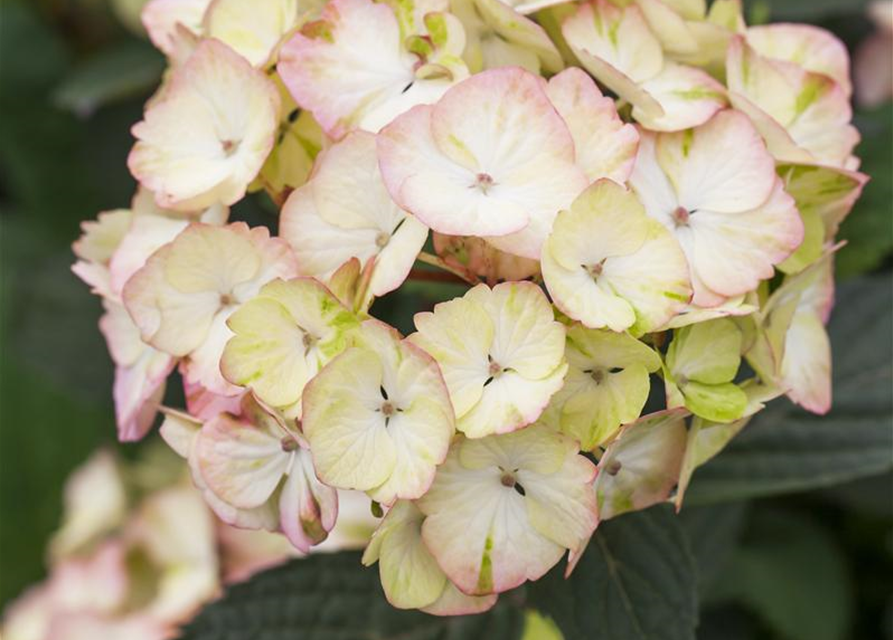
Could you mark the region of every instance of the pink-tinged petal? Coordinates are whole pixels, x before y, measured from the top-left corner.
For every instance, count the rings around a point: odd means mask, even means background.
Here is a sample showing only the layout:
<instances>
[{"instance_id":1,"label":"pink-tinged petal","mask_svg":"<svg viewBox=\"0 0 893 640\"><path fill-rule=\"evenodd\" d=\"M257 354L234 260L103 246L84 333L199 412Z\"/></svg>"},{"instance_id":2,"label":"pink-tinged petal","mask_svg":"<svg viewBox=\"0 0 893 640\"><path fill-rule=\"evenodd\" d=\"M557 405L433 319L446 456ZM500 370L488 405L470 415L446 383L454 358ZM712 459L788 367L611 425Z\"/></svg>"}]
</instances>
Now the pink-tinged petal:
<instances>
[{"instance_id":1,"label":"pink-tinged petal","mask_svg":"<svg viewBox=\"0 0 893 640\"><path fill-rule=\"evenodd\" d=\"M94 640L99 637L105 640L164 640L170 637L171 630L170 625L149 615L132 614L119 618L112 618L96 613L74 611L53 618L46 637L56 640Z\"/></svg>"},{"instance_id":2,"label":"pink-tinged petal","mask_svg":"<svg viewBox=\"0 0 893 640\"><path fill-rule=\"evenodd\" d=\"M502 283L492 289L482 284L469 291L464 297L437 305L432 313L418 313L414 320L419 331L410 338L435 358L443 372L458 419L457 428L471 438L512 431L535 421L548 403L549 399L561 386L566 369L564 358L564 331L562 325L554 320L554 314L541 290L531 283ZM469 325L477 328L472 337L466 335Z\"/></svg>"},{"instance_id":3,"label":"pink-tinged petal","mask_svg":"<svg viewBox=\"0 0 893 640\"><path fill-rule=\"evenodd\" d=\"M617 113L613 100L603 96L590 76L576 67L571 67L551 78L548 83L547 92L549 98L567 125L574 139L577 163L584 171L590 181L607 178L619 183L625 182L632 171L639 139L638 133L632 125L623 123Z\"/></svg>"},{"instance_id":4,"label":"pink-tinged petal","mask_svg":"<svg viewBox=\"0 0 893 640\"><path fill-rule=\"evenodd\" d=\"M226 223L229 213L228 207L216 205L199 212L180 212L159 208L155 202L153 194L141 187L134 196L131 207L132 214L131 221L109 262L111 285L117 296L120 296L124 286L131 276L139 270L153 253L166 244L172 241L193 221L199 221L216 226L221 226Z\"/></svg>"},{"instance_id":5,"label":"pink-tinged petal","mask_svg":"<svg viewBox=\"0 0 893 640\"><path fill-rule=\"evenodd\" d=\"M207 421L223 413L227 413L240 416L243 394L232 396L217 394L197 383L189 383L184 367L182 363L180 372L183 379L183 387L188 413L201 421Z\"/></svg>"},{"instance_id":6,"label":"pink-tinged petal","mask_svg":"<svg viewBox=\"0 0 893 640\"><path fill-rule=\"evenodd\" d=\"M132 128L132 132L137 141L128 158L128 167L140 183L154 193L159 206L186 211L199 210L218 203L229 205L241 199L273 147L279 120L280 98L275 84L261 71L254 69L247 61L221 42L213 40L203 40L184 65L174 72L162 96L148 106L143 120Z\"/></svg>"},{"instance_id":7,"label":"pink-tinged petal","mask_svg":"<svg viewBox=\"0 0 893 640\"><path fill-rule=\"evenodd\" d=\"M280 219L280 236L289 242L295 254L300 275L313 277L327 283L338 269L352 258L356 258L364 265L375 256L378 248L375 242L378 232L374 229L349 229L327 222L320 214L315 202L312 185L308 184L297 189L290 195L283 208Z\"/></svg>"},{"instance_id":8,"label":"pink-tinged petal","mask_svg":"<svg viewBox=\"0 0 893 640\"><path fill-rule=\"evenodd\" d=\"M283 486L279 500L280 524L282 531L293 545L302 552L309 552L312 546L324 540L334 525L338 509L338 500L336 490L321 483L317 478L309 451L300 449L294 452L294 458Z\"/></svg>"},{"instance_id":9,"label":"pink-tinged petal","mask_svg":"<svg viewBox=\"0 0 893 640\"><path fill-rule=\"evenodd\" d=\"M391 196L401 207L410 211L427 226L438 231L455 235L464 234L503 234L522 229L529 221L529 214L520 205L491 197L476 187L477 173L450 160L437 145L432 132L434 107L418 106L401 116L382 130L377 139L379 158L383 178ZM439 198L430 198L430 193L439 193Z\"/></svg>"},{"instance_id":10,"label":"pink-tinged petal","mask_svg":"<svg viewBox=\"0 0 893 640\"><path fill-rule=\"evenodd\" d=\"M348 260L355 257L363 264L374 257L374 266L369 287L373 295L380 296L398 287L404 281L427 237L427 228L396 205L385 188L378 164L375 136L363 131L354 131L319 156L314 176L309 184L295 191L284 205L281 220L281 233L295 249L301 273L327 280Z\"/></svg>"},{"instance_id":11,"label":"pink-tinged petal","mask_svg":"<svg viewBox=\"0 0 893 640\"><path fill-rule=\"evenodd\" d=\"M243 223L235 223L221 228L193 223L171 243L158 250L136 274L130 278L123 292L124 302L145 341L173 355L189 355L205 346L214 327L216 340L224 339L225 322L221 327L220 316L228 316L234 305L252 298L265 283L277 277L291 277L296 268L293 254L283 240L270 238L267 228L250 229ZM209 344L201 354L209 357L197 366L208 375L193 375L190 381L219 377L210 361L213 350Z\"/></svg>"},{"instance_id":12,"label":"pink-tinged petal","mask_svg":"<svg viewBox=\"0 0 893 640\"><path fill-rule=\"evenodd\" d=\"M779 23L751 27L747 29L745 36L748 44L759 54L766 57L793 63L809 71L826 75L839 84L849 97L852 90L850 78L850 64L848 52L845 45L829 31L812 25Z\"/></svg>"},{"instance_id":13,"label":"pink-tinged petal","mask_svg":"<svg viewBox=\"0 0 893 640\"><path fill-rule=\"evenodd\" d=\"M667 62L659 74L640 85L661 105L663 114L654 116L645 109L635 106L631 115L646 128L655 131L679 131L703 124L726 106L725 88L704 71L695 68Z\"/></svg>"},{"instance_id":14,"label":"pink-tinged petal","mask_svg":"<svg viewBox=\"0 0 893 640\"><path fill-rule=\"evenodd\" d=\"M714 292L727 297L733 297L755 289L761 280L771 278L774 272L773 266L779 264L795 250L803 240L804 227L793 200L784 190L782 181L778 179L768 200L756 209L729 214L724 214L703 210L693 214L689 223L690 240L686 244L692 248L689 257L691 267L705 286ZM695 304L699 304L696 291Z\"/></svg>"},{"instance_id":15,"label":"pink-tinged petal","mask_svg":"<svg viewBox=\"0 0 893 640\"><path fill-rule=\"evenodd\" d=\"M591 462L579 459L575 443L543 426L537 425L513 433L476 440L459 440L442 466L430 490L417 504L427 517L422 526L423 539L443 571L462 592L471 595L499 593L540 577L557 562L568 547L579 548L595 526Z\"/></svg>"},{"instance_id":16,"label":"pink-tinged petal","mask_svg":"<svg viewBox=\"0 0 893 640\"><path fill-rule=\"evenodd\" d=\"M730 100L735 107L747 112L766 140L773 155L779 160L787 162L811 162L842 167L847 166L853 149L859 140L858 131L851 125L852 111L846 92L839 84L827 76L808 71L793 63L761 56L740 36L734 38L730 44L726 64L727 79Z\"/></svg>"},{"instance_id":17,"label":"pink-tinged petal","mask_svg":"<svg viewBox=\"0 0 893 640\"><path fill-rule=\"evenodd\" d=\"M437 616L473 615L490 610L496 603L499 595L493 594L482 596L470 596L462 593L452 582L448 581L440 597L433 603L420 609L426 613Z\"/></svg>"},{"instance_id":18,"label":"pink-tinged petal","mask_svg":"<svg viewBox=\"0 0 893 640\"><path fill-rule=\"evenodd\" d=\"M433 108L417 107L384 129L378 139L380 164L387 189L399 204L437 232L455 235L503 236L519 229L520 233L503 239L513 254L538 258L540 245L557 211L569 204L586 183L586 178L574 162L573 138L547 97L537 76L513 67L485 71L451 88ZM475 127L466 116L469 110L478 114ZM440 198L429 198L436 191Z\"/></svg>"},{"instance_id":19,"label":"pink-tinged petal","mask_svg":"<svg viewBox=\"0 0 893 640\"><path fill-rule=\"evenodd\" d=\"M785 339L785 351L781 369L782 378L788 389L787 395L792 401L813 413L824 415L830 410L832 399L831 366L831 350L830 341L820 316L808 310L798 310L793 318Z\"/></svg>"},{"instance_id":20,"label":"pink-tinged petal","mask_svg":"<svg viewBox=\"0 0 893 640\"><path fill-rule=\"evenodd\" d=\"M261 0L246 4L241 0L214 0L208 8L203 20L204 36L222 41L248 60L252 65L262 68L275 61L275 52L283 37L300 24L303 14L309 14L308 8L316 4L294 0Z\"/></svg>"},{"instance_id":21,"label":"pink-tinged petal","mask_svg":"<svg viewBox=\"0 0 893 640\"><path fill-rule=\"evenodd\" d=\"M141 14L141 20L153 44L160 50L168 55L173 55L176 51L177 25L181 25L193 34L200 34L202 25L202 19L211 0L150 0L143 8Z\"/></svg>"},{"instance_id":22,"label":"pink-tinged petal","mask_svg":"<svg viewBox=\"0 0 893 640\"><path fill-rule=\"evenodd\" d=\"M125 209L118 209L99 213L96 221L85 221L81 223L82 235L72 245L72 250L77 257L90 263L108 265L118 247L129 229L133 216L132 211Z\"/></svg>"},{"instance_id":23,"label":"pink-tinged petal","mask_svg":"<svg viewBox=\"0 0 893 640\"><path fill-rule=\"evenodd\" d=\"M705 124L691 131L659 136L656 147L657 159L678 194L679 204L690 212L705 209L722 213L732 213L756 208L766 201L775 187L776 179L774 162L759 134L744 114L729 110L720 112ZM725 162L717 162L715 158L723 158Z\"/></svg>"},{"instance_id":24,"label":"pink-tinged petal","mask_svg":"<svg viewBox=\"0 0 893 640\"><path fill-rule=\"evenodd\" d=\"M575 13L562 23L562 32L568 44L580 60L581 64L603 84L651 117L659 117L662 113L662 107L640 84L655 77L664 67L664 59L660 44L650 29L639 7L634 4L621 8L606 0L596 0L580 5Z\"/></svg>"},{"instance_id":25,"label":"pink-tinged petal","mask_svg":"<svg viewBox=\"0 0 893 640\"><path fill-rule=\"evenodd\" d=\"M632 510L640 510L667 500L679 480L687 439L685 419L688 412L683 409L672 409L647 415L624 427L617 439L609 446L600 460L594 486L597 495L599 521L603 521Z\"/></svg>"},{"instance_id":26,"label":"pink-tinged petal","mask_svg":"<svg viewBox=\"0 0 893 640\"><path fill-rule=\"evenodd\" d=\"M281 433L271 432L263 428L240 421L225 413L204 424L195 445L198 463L202 476L210 489L221 499L238 508L249 509L258 507L265 503L277 488L288 467L291 455L282 444L282 439L289 436L283 427Z\"/></svg>"},{"instance_id":27,"label":"pink-tinged petal","mask_svg":"<svg viewBox=\"0 0 893 640\"><path fill-rule=\"evenodd\" d=\"M176 363L174 358L143 343L135 326L123 306L109 300L104 300L106 314L100 319L100 329L105 337L116 366L113 390L119 441L139 441L152 425L164 393L167 376L171 373Z\"/></svg>"},{"instance_id":28,"label":"pink-tinged petal","mask_svg":"<svg viewBox=\"0 0 893 640\"><path fill-rule=\"evenodd\" d=\"M466 270L477 276L484 278L490 286L502 281L515 281L528 279L539 273L539 262L500 251L482 239L471 236L452 236L434 233L433 240L435 252L448 264L461 270Z\"/></svg>"},{"instance_id":29,"label":"pink-tinged petal","mask_svg":"<svg viewBox=\"0 0 893 640\"><path fill-rule=\"evenodd\" d=\"M337 138L358 125L367 110L399 94L415 79L413 66L417 58L402 49L399 24L393 10L385 4L378 4L368 0L334 0L327 4L319 21L308 23L281 48L278 70L285 84L300 106L313 112L315 118L330 135Z\"/></svg>"}]
</instances>

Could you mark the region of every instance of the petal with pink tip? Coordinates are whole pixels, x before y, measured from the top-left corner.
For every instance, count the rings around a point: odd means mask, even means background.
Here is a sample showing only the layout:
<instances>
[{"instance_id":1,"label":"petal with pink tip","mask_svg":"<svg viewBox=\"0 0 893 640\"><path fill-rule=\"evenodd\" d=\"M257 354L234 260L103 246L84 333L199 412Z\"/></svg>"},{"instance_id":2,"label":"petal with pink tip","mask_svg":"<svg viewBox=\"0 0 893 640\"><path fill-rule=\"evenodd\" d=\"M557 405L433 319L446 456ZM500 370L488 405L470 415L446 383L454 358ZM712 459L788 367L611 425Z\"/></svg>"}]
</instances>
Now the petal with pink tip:
<instances>
[{"instance_id":1,"label":"petal with pink tip","mask_svg":"<svg viewBox=\"0 0 893 640\"><path fill-rule=\"evenodd\" d=\"M154 192L159 206L186 211L202 209L217 203L229 205L241 199L272 149L279 118L280 100L275 84L262 72L252 68L246 60L218 40L204 40L183 66L176 69L160 99L150 104L142 121L134 126L132 132L137 141L128 158L128 165L132 173L145 187Z\"/></svg>"},{"instance_id":2,"label":"petal with pink tip","mask_svg":"<svg viewBox=\"0 0 893 640\"><path fill-rule=\"evenodd\" d=\"M632 125L623 123L617 113L613 100L602 95L592 78L576 67L571 67L550 79L547 88L549 98L566 123L574 139L577 163L584 171L591 182L605 177L619 183L625 182L632 170L639 138L638 133Z\"/></svg>"}]
</instances>

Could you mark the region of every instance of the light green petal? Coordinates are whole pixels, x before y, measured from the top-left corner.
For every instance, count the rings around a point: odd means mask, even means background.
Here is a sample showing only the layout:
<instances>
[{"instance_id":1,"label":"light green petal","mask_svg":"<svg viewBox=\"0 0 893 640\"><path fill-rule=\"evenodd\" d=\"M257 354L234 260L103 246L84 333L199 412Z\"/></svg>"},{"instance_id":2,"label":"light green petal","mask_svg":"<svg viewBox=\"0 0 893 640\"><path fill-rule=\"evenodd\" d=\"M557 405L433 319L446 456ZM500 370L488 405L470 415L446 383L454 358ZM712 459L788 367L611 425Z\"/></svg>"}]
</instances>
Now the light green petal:
<instances>
[{"instance_id":1,"label":"light green petal","mask_svg":"<svg viewBox=\"0 0 893 640\"><path fill-rule=\"evenodd\" d=\"M381 582L388 600L395 607L404 609L425 607L432 604L441 596L447 581L445 575L423 543L421 536L421 527L424 516L414 504L408 501L398 501L383 519L363 557L363 561L367 566L378 560Z\"/></svg>"},{"instance_id":2,"label":"light green petal","mask_svg":"<svg viewBox=\"0 0 893 640\"><path fill-rule=\"evenodd\" d=\"M688 326L677 331L667 353L667 365L674 378L684 386L684 380L692 380L707 384L716 384L730 382L735 376L739 368L742 339L741 331L731 319L721 318L706 322Z\"/></svg>"},{"instance_id":3,"label":"light green petal","mask_svg":"<svg viewBox=\"0 0 893 640\"><path fill-rule=\"evenodd\" d=\"M303 431L309 442L317 472L322 481L337 488L346 489L370 490L382 484L391 474L396 464L397 454L380 411L381 402L382 364L377 354L369 349L355 347L347 350L322 370L305 390L303 401Z\"/></svg>"},{"instance_id":4,"label":"light green petal","mask_svg":"<svg viewBox=\"0 0 893 640\"><path fill-rule=\"evenodd\" d=\"M726 423L740 418L745 412L747 405L747 395L734 383L707 384L691 381L682 387L682 392L685 399L685 406L695 414L706 419L717 422Z\"/></svg>"},{"instance_id":5,"label":"light green petal","mask_svg":"<svg viewBox=\"0 0 893 640\"><path fill-rule=\"evenodd\" d=\"M584 378L588 378L586 389L568 398L562 409L560 420L561 431L577 439L582 449L591 450L611 437L621 425L635 421L639 416L649 395L650 383L648 372L642 365L635 364L615 373L604 373L599 382L595 382L590 374L580 373Z\"/></svg>"}]
</instances>

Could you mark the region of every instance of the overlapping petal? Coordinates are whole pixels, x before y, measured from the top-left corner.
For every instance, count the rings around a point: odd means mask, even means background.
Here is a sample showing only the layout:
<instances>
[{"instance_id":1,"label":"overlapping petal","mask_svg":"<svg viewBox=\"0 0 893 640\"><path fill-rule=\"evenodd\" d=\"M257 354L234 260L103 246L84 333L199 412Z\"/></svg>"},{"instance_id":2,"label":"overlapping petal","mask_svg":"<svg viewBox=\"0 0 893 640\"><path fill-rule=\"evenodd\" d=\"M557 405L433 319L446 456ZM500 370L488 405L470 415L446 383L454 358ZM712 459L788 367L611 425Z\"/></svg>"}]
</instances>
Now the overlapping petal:
<instances>
[{"instance_id":1,"label":"overlapping petal","mask_svg":"<svg viewBox=\"0 0 893 640\"><path fill-rule=\"evenodd\" d=\"M573 139L567 127L550 102L538 78L519 68L505 68L482 72L450 89L436 105L412 109L383 130L378 139L379 157L385 184L396 202L434 230L444 234L488 236L494 246L514 254L536 259L554 216L584 188L588 180L575 163ZM473 120L467 117L469 111L477 114ZM439 193L439 198L431 198L430 193Z\"/></svg>"},{"instance_id":2,"label":"overlapping petal","mask_svg":"<svg viewBox=\"0 0 893 640\"><path fill-rule=\"evenodd\" d=\"M555 395L541 420L577 440L582 450L591 450L612 438L621 425L633 422L638 418L647 400L650 388L649 374L658 371L661 366L660 356L645 344L628 335L604 330L591 330L578 324L568 328L566 353L569 369L564 385Z\"/></svg>"},{"instance_id":3,"label":"overlapping petal","mask_svg":"<svg viewBox=\"0 0 893 640\"><path fill-rule=\"evenodd\" d=\"M158 250L128 282L123 293L125 303L144 340L158 349L175 356L188 356L187 378L219 393L234 395L240 391L224 380L219 369L219 359L231 334L225 322L238 305L253 297L264 284L277 277L291 277L295 271L294 257L285 242L270 237L264 228L249 229L243 222L220 228L194 223L182 232L174 241Z\"/></svg>"},{"instance_id":4,"label":"overlapping petal","mask_svg":"<svg viewBox=\"0 0 893 640\"><path fill-rule=\"evenodd\" d=\"M400 338L396 331L377 321L369 320L363 324L358 346L350 348L330 362L305 388L303 399L303 431L308 440L319 477L328 484L339 488L363 490L380 503L390 504L399 498L414 499L424 494L433 479L435 468L444 458L454 431L454 416L447 389L436 363L418 347Z\"/></svg>"},{"instance_id":5,"label":"overlapping petal","mask_svg":"<svg viewBox=\"0 0 893 640\"><path fill-rule=\"evenodd\" d=\"M313 179L290 196L282 211L280 233L294 249L300 273L326 281L347 261L357 257L363 266L372 261L369 291L373 296L381 296L403 283L427 237L427 228L414 217L398 207L385 189L379 169L374 135L356 130L319 157Z\"/></svg>"},{"instance_id":6,"label":"overlapping petal","mask_svg":"<svg viewBox=\"0 0 893 640\"><path fill-rule=\"evenodd\" d=\"M755 288L760 280L772 277L774 266L789 256L802 242L804 229L793 200L784 190L781 181L775 173L774 164L759 135L745 115L732 111L723 111L704 125L685 132L655 135L642 132L637 162L629 182L650 215L662 223L679 241L687 257L694 290L694 303L699 306L713 307Z\"/></svg>"},{"instance_id":7,"label":"overlapping petal","mask_svg":"<svg viewBox=\"0 0 893 640\"><path fill-rule=\"evenodd\" d=\"M595 494L591 484L595 469L587 459L578 455L575 443L544 426L537 425L509 434L492 436L479 440L461 440L452 448L446 461L439 469L432 488L417 504L426 517L422 527L423 540L449 579L464 593L478 595L502 592L545 574L567 549L580 550L595 527Z\"/></svg>"},{"instance_id":8,"label":"overlapping petal","mask_svg":"<svg viewBox=\"0 0 893 640\"><path fill-rule=\"evenodd\" d=\"M541 290L531 283L512 282L497 285L492 289L485 285L478 285L461 298L438 304L433 311L417 314L414 321L418 331L409 338L434 357L443 373L456 414L458 430L472 439L512 431L536 421L553 395L561 386L567 367L564 358L564 332Z\"/></svg>"},{"instance_id":9,"label":"overlapping petal","mask_svg":"<svg viewBox=\"0 0 893 640\"><path fill-rule=\"evenodd\" d=\"M691 295L685 258L676 240L659 223L648 217L634 194L607 179L594 184L577 199L569 210L559 215L543 251L542 264L545 283L557 307L572 318L591 328L608 328L614 331L630 330L637 334L648 332L664 323L685 306Z\"/></svg>"}]
</instances>

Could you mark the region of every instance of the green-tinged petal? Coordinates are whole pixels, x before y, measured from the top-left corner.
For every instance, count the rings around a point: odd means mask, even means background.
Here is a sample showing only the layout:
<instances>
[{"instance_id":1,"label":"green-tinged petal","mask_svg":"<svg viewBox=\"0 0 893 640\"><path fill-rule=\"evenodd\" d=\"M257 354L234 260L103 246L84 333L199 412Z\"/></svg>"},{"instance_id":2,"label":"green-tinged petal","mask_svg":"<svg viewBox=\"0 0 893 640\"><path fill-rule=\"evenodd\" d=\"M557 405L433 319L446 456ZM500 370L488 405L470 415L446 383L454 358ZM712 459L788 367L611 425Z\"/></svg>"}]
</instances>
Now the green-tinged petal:
<instances>
[{"instance_id":1,"label":"green-tinged petal","mask_svg":"<svg viewBox=\"0 0 893 640\"><path fill-rule=\"evenodd\" d=\"M594 485L597 495L599 520L603 521L629 511L640 510L666 500L678 482L687 436L684 410L677 409L646 415L636 422L626 426L618 437L608 448L600 460Z\"/></svg>"},{"instance_id":2,"label":"green-tinged petal","mask_svg":"<svg viewBox=\"0 0 893 640\"><path fill-rule=\"evenodd\" d=\"M402 500L395 503L382 521L363 557L363 561L367 566L377 561L382 584L387 599L393 606L403 609L424 607L433 604L441 595L447 583L446 577L422 541L421 526L425 515L411 502Z\"/></svg>"},{"instance_id":3,"label":"green-tinged petal","mask_svg":"<svg viewBox=\"0 0 893 640\"><path fill-rule=\"evenodd\" d=\"M274 281L265 286L257 296L239 308L227 321L235 335L226 346L220 366L225 377L233 383L251 388L261 400L275 407L288 406L298 401L307 382L331 359L346 348L351 332L358 328L360 322L325 287L314 279L299 278L288 281Z\"/></svg>"},{"instance_id":4,"label":"green-tinged petal","mask_svg":"<svg viewBox=\"0 0 893 640\"><path fill-rule=\"evenodd\" d=\"M747 397L743 390L733 383L707 384L694 381L690 381L681 388L685 401L685 406L696 415L715 422L727 423L739 419L744 413L747 406Z\"/></svg>"},{"instance_id":5,"label":"green-tinged petal","mask_svg":"<svg viewBox=\"0 0 893 640\"><path fill-rule=\"evenodd\" d=\"M594 494L590 483L593 471L591 463L577 454L574 443L541 424L507 435L492 436L480 441L459 440L438 472L431 489L417 504L427 517L422 527L423 540L451 581L466 594L499 593L541 576L557 562L566 549L558 540L580 547L595 527ZM541 448L544 444L558 461L544 459ZM466 466L461 459L467 456L472 467Z\"/></svg>"},{"instance_id":6,"label":"green-tinged petal","mask_svg":"<svg viewBox=\"0 0 893 640\"><path fill-rule=\"evenodd\" d=\"M719 319L688 326L677 331L667 353L667 365L673 375L680 383L684 384L683 380L692 380L707 384L716 384L730 382L736 374L740 363L742 336L741 331L732 320L725 318Z\"/></svg>"}]
</instances>

